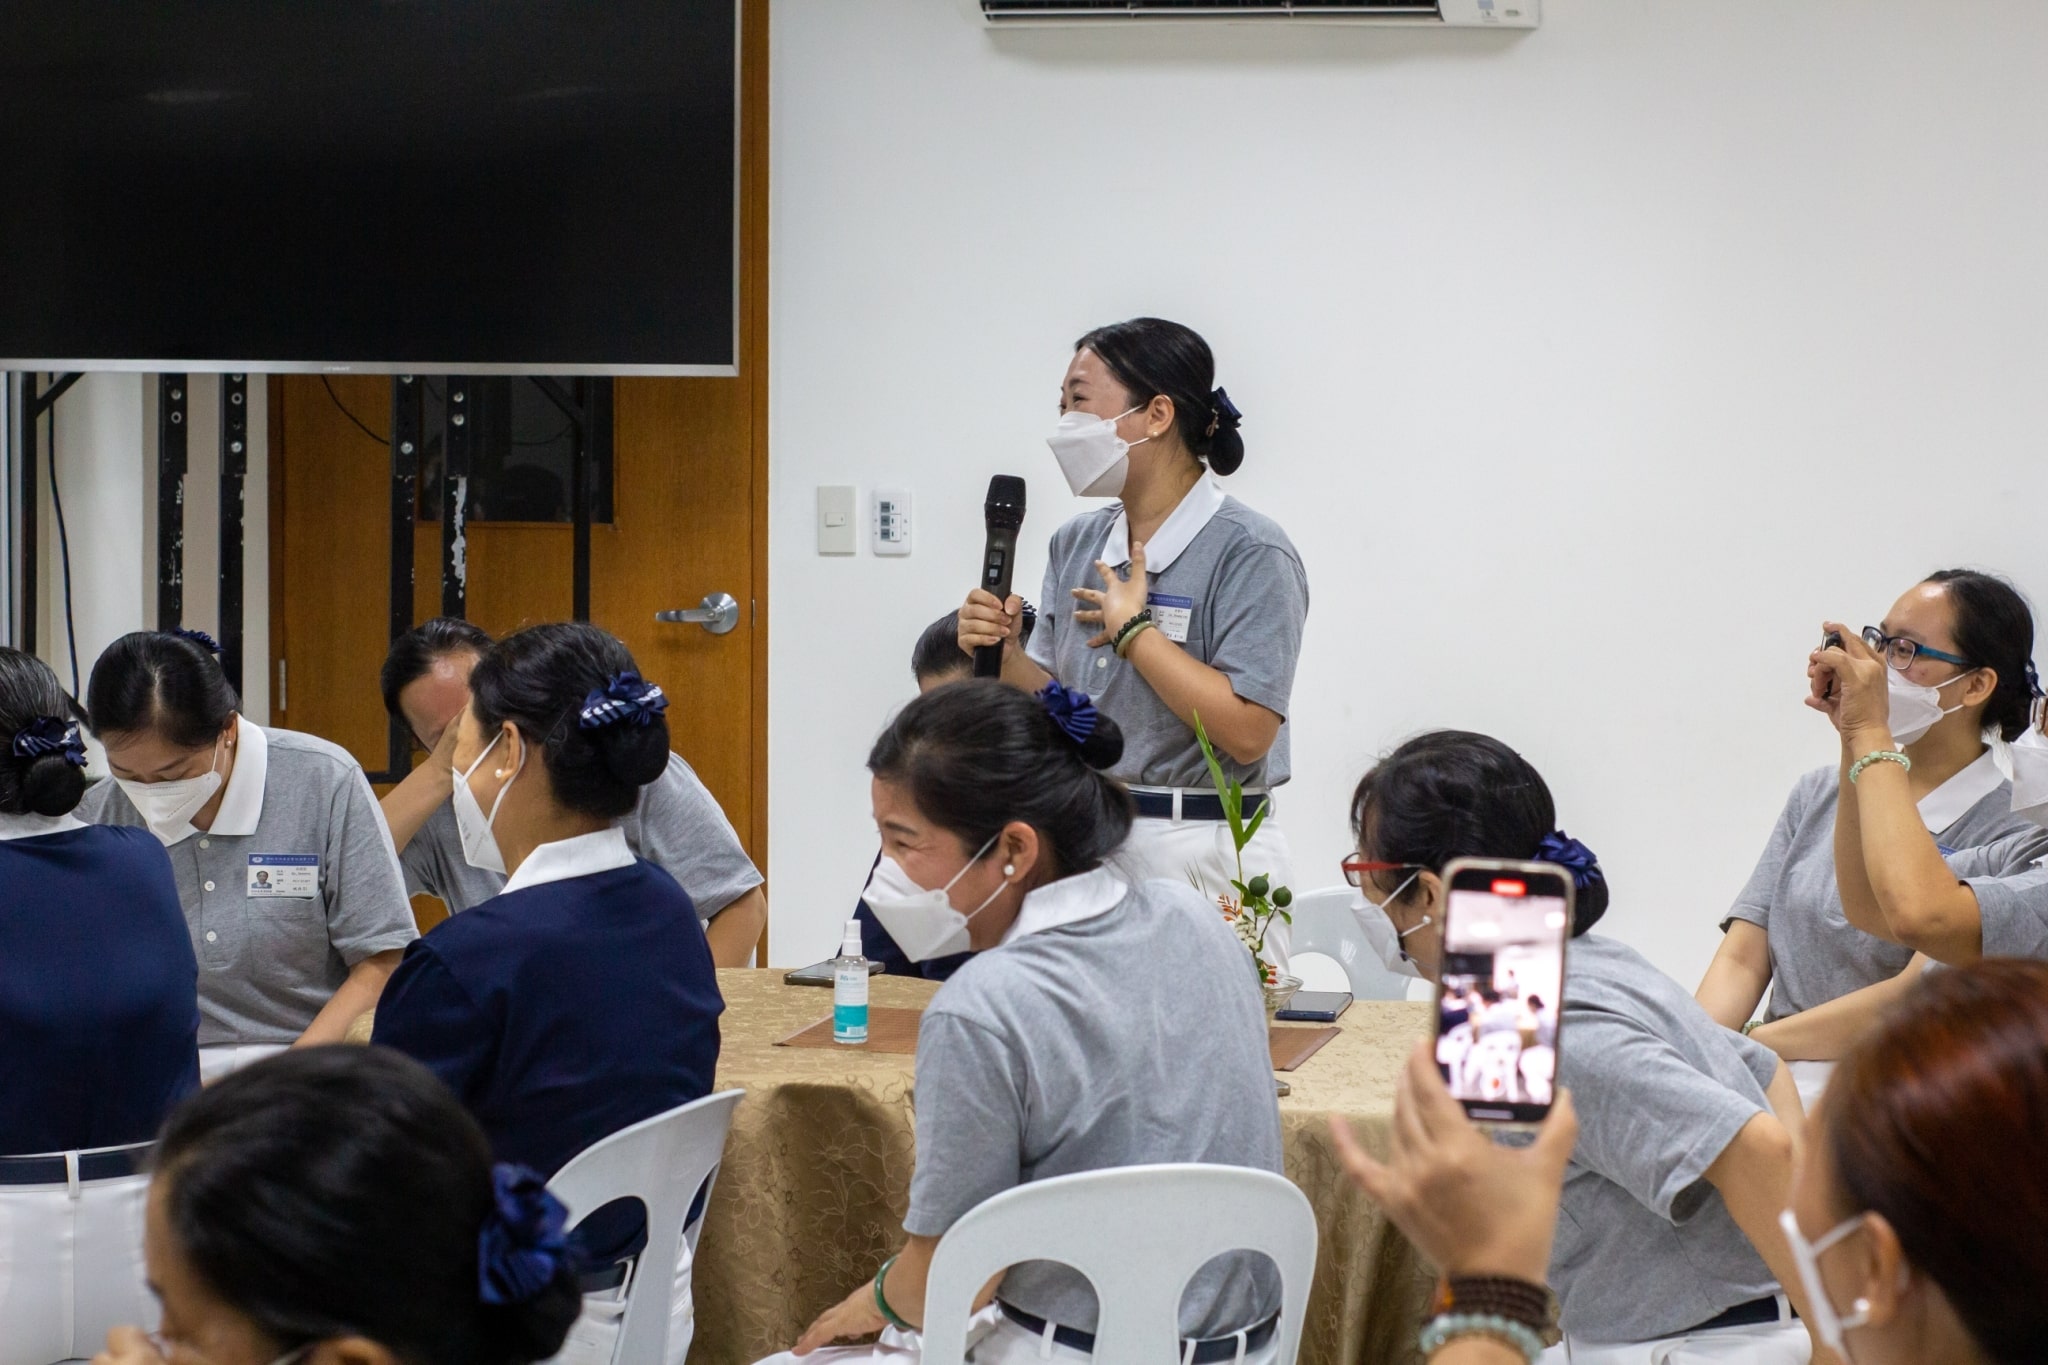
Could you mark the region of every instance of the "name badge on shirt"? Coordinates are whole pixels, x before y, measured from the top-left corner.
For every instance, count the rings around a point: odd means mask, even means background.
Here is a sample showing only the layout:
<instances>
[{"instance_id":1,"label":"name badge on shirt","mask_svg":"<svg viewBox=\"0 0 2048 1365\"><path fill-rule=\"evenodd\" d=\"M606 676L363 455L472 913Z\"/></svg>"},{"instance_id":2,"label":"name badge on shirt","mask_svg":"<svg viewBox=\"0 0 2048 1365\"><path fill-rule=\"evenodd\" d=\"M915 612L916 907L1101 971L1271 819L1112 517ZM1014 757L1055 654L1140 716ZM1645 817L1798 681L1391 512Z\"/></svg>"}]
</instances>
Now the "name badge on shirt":
<instances>
[{"instance_id":1,"label":"name badge on shirt","mask_svg":"<svg viewBox=\"0 0 2048 1365\"><path fill-rule=\"evenodd\" d=\"M311 899L319 893L319 857L315 855L277 854L249 854L247 870L247 897L252 898L284 898Z\"/></svg>"},{"instance_id":2,"label":"name badge on shirt","mask_svg":"<svg viewBox=\"0 0 2048 1365\"><path fill-rule=\"evenodd\" d=\"M1154 625L1171 641L1181 644L1187 643L1194 599L1188 597L1168 595L1155 592L1148 594L1147 605L1152 614Z\"/></svg>"}]
</instances>

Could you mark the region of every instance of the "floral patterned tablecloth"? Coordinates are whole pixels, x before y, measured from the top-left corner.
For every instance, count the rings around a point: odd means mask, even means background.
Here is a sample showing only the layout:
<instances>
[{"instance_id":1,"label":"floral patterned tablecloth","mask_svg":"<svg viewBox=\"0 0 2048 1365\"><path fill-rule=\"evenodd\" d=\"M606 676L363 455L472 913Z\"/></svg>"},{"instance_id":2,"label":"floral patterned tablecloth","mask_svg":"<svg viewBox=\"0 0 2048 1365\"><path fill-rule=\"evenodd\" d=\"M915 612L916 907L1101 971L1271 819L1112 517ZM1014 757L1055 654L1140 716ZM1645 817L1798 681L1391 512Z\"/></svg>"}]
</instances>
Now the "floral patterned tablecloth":
<instances>
[{"instance_id":1,"label":"floral patterned tablecloth","mask_svg":"<svg viewBox=\"0 0 2048 1365\"><path fill-rule=\"evenodd\" d=\"M690 1365L742 1365L789 1346L815 1316L864 1281L899 1244L915 1153L912 1056L858 1050L777 1048L774 1043L831 1012L829 991L783 985L781 970L732 970L718 973L726 1001L717 1087L744 1089L706 1221L694 1276L696 1327ZM1320 1244L1301 1361L1308 1365L1390 1365L1410 1358L1431 1274L1418 1255L1341 1172L1328 1135L1326 1115L1346 1115L1372 1151L1385 1152L1395 1077L1425 1025L1426 1006L1402 1002L1357 1002L1341 1018L1342 1033L1287 1078L1293 1093L1281 1099L1286 1174L1308 1194L1317 1214ZM936 989L933 983L902 977L875 977L871 1003L918 1009Z\"/></svg>"}]
</instances>

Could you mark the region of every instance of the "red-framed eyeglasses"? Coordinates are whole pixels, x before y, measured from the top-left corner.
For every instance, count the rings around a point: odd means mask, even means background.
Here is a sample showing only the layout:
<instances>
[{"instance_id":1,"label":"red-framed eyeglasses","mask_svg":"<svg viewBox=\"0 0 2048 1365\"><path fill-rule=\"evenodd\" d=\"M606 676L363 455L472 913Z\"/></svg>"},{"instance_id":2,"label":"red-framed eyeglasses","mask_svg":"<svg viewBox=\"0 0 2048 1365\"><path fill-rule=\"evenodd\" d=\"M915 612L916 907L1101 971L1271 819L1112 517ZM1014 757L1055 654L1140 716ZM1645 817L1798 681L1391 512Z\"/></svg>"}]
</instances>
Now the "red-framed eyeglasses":
<instances>
[{"instance_id":1,"label":"red-framed eyeglasses","mask_svg":"<svg viewBox=\"0 0 2048 1365\"><path fill-rule=\"evenodd\" d=\"M1354 888L1364 888L1367 874L1419 869L1422 865L1388 861L1382 861L1353 857L1342 860L1341 867L1347 884Z\"/></svg>"}]
</instances>

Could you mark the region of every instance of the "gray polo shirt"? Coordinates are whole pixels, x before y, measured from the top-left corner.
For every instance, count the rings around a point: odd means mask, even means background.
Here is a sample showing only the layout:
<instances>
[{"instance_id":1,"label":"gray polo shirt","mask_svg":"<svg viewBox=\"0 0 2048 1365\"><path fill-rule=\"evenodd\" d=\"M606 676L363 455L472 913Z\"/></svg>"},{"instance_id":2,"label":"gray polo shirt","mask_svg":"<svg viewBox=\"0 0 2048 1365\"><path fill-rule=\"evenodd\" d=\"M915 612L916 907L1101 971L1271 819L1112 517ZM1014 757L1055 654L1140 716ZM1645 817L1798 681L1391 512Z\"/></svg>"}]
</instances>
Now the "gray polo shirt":
<instances>
[{"instance_id":1,"label":"gray polo shirt","mask_svg":"<svg viewBox=\"0 0 2048 1365\"><path fill-rule=\"evenodd\" d=\"M360 766L346 751L321 739L287 730L262 728L241 719L238 757L212 831L192 834L167 849L200 969L200 1046L292 1043L312 1021L357 963L378 952L403 948L418 936L389 834ZM89 789L79 807L80 818L101 824L143 826L145 822L115 782L103 781Z\"/></svg>"},{"instance_id":2,"label":"gray polo shirt","mask_svg":"<svg viewBox=\"0 0 2048 1365\"><path fill-rule=\"evenodd\" d=\"M664 868L683 888L705 922L763 881L718 803L680 756L671 753L665 774L643 788L634 810L618 822L635 854ZM452 802L441 804L400 854L408 893L433 895L443 900L451 913L463 911L500 893L506 883L503 875L474 868L464 859Z\"/></svg>"},{"instance_id":3,"label":"gray polo shirt","mask_svg":"<svg viewBox=\"0 0 2048 1365\"><path fill-rule=\"evenodd\" d=\"M1994 843L1960 851L1948 857L1950 867L1973 891L1979 907L1983 955L2048 960L2048 864L2038 861L2048 854L2041 846L2041 831L2010 836Z\"/></svg>"},{"instance_id":4,"label":"gray polo shirt","mask_svg":"<svg viewBox=\"0 0 2048 1365\"><path fill-rule=\"evenodd\" d=\"M1162 525L1147 548L1151 606L1162 630L1194 658L1226 674L1236 695L1287 717L1309 600L1307 580L1300 557L1280 526L1224 494L1205 476ZM1054 533L1039 603L1040 619L1026 650L1032 659L1067 685L1087 692L1124 732L1125 750L1112 775L1131 785L1208 789L1211 781L1192 729L1172 712L1133 665L1117 657L1111 646L1087 647L1099 628L1075 623L1072 588L1102 588L1095 563L1106 558L1128 578L1127 534L1120 505L1075 516ZM1284 723L1263 762L1243 766L1220 754L1225 771L1248 788L1279 787L1291 777L1290 727Z\"/></svg>"},{"instance_id":5,"label":"gray polo shirt","mask_svg":"<svg viewBox=\"0 0 2048 1365\"><path fill-rule=\"evenodd\" d=\"M1721 927L1738 918L1763 927L1768 933L1773 982L1767 1018L1777 1020L1898 975L1909 963L1913 951L1865 933L1848 923L1837 890L1833 844L1839 773L1833 765L1807 773L1797 781L1759 862ZM1923 819L1945 853L2017 837L2008 850L2007 871L2016 871L2048 849L2048 832L2011 813L2011 790L1989 752L1920 802Z\"/></svg>"},{"instance_id":6,"label":"gray polo shirt","mask_svg":"<svg viewBox=\"0 0 2048 1365\"><path fill-rule=\"evenodd\" d=\"M1212 905L1189 887L1156 880L1131 890L1105 869L1032 892L1005 942L970 959L934 996L920 1023L915 1086L917 1153L905 1231L936 1238L976 1204L1028 1181L1112 1167L1163 1162L1218 1163L1281 1172L1281 1133L1262 1001L1241 945ZM1269 1261L1230 1253L1197 1272L1181 1304L1182 1335L1210 1338L1254 1325L1278 1309L1281 1289ZM1088 1331L1098 1323L1094 1293L1079 1272L1045 1261L1010 1268L997 1291L1004 1301L1040 1317Z\"/></svg>"},{"instance_id":7,"label":"gray polo shirt","mask_svg":"<svg viewBox=\"0 0 2048 1365\"><path fill-rule=\"evenodd\" d=\"M1549 1279L1560 1300L1562 1327L1576 1338L1595 1343L1640 1342L1673 1335L1738 1304L1778 1292L1774 1278L1703 1174L1751 1119L1768 1108L1765 1090L1779 1063L1774 1054L1745 1036L1717 1025L1689 994L1635 951L1616 941L1588 933L1568 945L1557 1081L1571 1091L1581 1130L1567 1173Z\"/></svg>"}]
</instances>

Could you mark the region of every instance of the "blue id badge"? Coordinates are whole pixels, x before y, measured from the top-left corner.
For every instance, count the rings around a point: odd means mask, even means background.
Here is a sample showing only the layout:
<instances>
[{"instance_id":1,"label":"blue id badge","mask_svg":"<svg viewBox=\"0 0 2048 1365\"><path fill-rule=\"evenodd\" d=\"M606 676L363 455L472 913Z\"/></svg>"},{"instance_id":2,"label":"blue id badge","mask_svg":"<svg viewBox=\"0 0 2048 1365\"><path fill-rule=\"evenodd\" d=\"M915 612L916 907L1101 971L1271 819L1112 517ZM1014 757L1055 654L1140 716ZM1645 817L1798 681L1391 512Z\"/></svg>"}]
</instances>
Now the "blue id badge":
<instances>
[{"instance_id":1,"label":"blue id badge","mask_svg":"<svg viewBox=\"0 0 2048 1365\"><path fill-rule=\"evenodd\" d=\"M1152 592L1148 594L1147 607L1151 612L1154 625L1168 640L1184 645L1188 640L1194 598Z\"/></svg>"}]
</instances>

